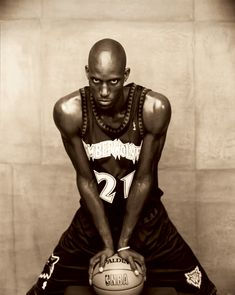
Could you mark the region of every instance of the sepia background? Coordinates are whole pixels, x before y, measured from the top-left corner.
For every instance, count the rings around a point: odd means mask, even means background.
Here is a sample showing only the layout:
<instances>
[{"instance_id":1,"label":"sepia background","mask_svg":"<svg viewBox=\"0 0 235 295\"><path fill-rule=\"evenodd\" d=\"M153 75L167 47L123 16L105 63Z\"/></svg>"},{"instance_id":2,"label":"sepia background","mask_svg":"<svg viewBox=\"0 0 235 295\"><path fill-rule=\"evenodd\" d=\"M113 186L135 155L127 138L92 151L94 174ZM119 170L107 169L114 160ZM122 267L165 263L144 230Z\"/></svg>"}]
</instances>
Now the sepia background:
<instances>
[{"instance_id":1,"label":"sepia background","mask_svg":"<svg viewBox=\"0 0 235 295\"><path fill-rule=\"evenodd\" d=\"M116 39L122 43L128 55L128 65L131 69L130 82L138 83L164 94L170 99L173 111L167 139L160 165L160 186L165 192L163 200L173 221L199 258L210 277L218 287L219 295L235 295L235 114L234 110L235 88L235 0L101 0L97 1L85 0L0 0L0 144L0 295L23 295L36 279L62 232L66 229L79 205L79 197L75 182L75 174L62 146L60 135L53 122L52 114L53 106L57 99L87 84L84 70L89 49L97 40L107 37Z\"/></svg>"}]
</instances>

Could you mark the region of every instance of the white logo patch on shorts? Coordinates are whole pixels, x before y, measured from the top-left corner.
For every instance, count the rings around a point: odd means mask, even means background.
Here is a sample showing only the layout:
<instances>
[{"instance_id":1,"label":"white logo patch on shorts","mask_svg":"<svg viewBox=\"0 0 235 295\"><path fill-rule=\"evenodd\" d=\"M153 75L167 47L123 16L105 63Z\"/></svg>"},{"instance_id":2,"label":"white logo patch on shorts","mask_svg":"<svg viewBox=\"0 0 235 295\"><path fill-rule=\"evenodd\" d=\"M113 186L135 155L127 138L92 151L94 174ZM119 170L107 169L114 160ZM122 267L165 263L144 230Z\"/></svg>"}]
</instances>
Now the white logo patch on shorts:
<instances>
[{"instance_id":1,"label":"white logo patch on shorts","mask_svg":"<svg viewBox=\"0 0 235 295\"><path fill-rule=\"evenodd\" d=\"M50 278L54 270L55 264L59 261L60 257L52 254L48 260L45 266L43 271L40 275L39 277L42 281L42 285L41 287L44 291L47 285L47 282Z\"/></svg>"},{"instance_id":2,"label":"white logo patch on shorts","mask_svg":"<svg viewBox=\"0 0 235 295\"><path fill-rule=\"evenodd\" d=\"M185 274L186 280L187 278L187 283L192 285L200 289L202 278L202 276L201 271L200 271L198 266L196 266L196 268L192 271L188 273Z\"/></svg>"}]
</instances>

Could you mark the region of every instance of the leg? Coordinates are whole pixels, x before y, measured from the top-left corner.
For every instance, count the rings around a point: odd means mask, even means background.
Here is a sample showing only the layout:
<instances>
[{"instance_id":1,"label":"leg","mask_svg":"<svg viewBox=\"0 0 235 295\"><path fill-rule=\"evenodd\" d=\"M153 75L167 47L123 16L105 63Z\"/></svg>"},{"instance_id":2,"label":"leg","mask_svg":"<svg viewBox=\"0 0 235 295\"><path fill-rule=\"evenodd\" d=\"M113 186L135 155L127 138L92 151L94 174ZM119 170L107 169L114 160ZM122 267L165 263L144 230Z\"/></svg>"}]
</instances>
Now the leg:
<instances>
[{"instance_id":1,"label":"leg","mask_svg":"<svg viewBox=\"0 0 235 295\"><path fill-rule=\"evenodd\" d=\"M70 286L66 288L64 295L95 295L95 293L91 287L79 286Z\"/></svg>"},{"instance_id":2,"label":"leg","mask_svg":"<svg viewBox=\"0 0 235 295\"><path fill-rule=\"evenodd\" d=\"M88 227L89 223L79 208L69 228L62 236L54 252L49 258L36 284L30 290L26 295L51 295L49 294L63 295L66 288L71 285L88 286L89 284L88 272L89 260L97 250L91 247L95 246L99 247L99 239L97 242L97 235Z\"/></svg>"},{"instance_id":3,"label":"leg","mask_svg":"<svg viewBox=\"0 0 235 295\"><path fill-rule=\"evenodd\" d=\"M138 252L140 252L145 258L147 270L147 279L146 284L151 287L163 286L164 287L173 287L177 292L181 292L184 294L211 295L216 294L216 289L212 282L210 281L205 272L190 248L180 235L170 220L162 203L160 201L147 215L142 222L142 223L137 226L131 247Z\"/></svg>"},{"instance_id":4,"label":"leg","mask_svg":"<svg viewBox=\"0 0 235 295\"><path fill-rule=\"evenodd\" d=\"M177 295L194 295L192 294L196 295L200 293L198 293L194 294L196 293L187 293L177 292ZM217 293L216 289L214 292L215 293L210 294L212 295L216 295Z\"/></svg>"},{"instance_id":5,"label":"leg","mask_svg":"<svg viewBox=\"0 0 235 295\"><path fill-rule=\"evenodd\" d=\"M58 245L55 249L53 254L49 258L42 271L37 282L33 287L26 295L48 295L52 294L63 295L65 290L67 286L72 285L88 285L88 262L89 260L83 252L81 255L73 255L65 251Z\"/></svg>"},{"instance_id":6,"label":"leg","mask_svg":"<svg viewBox=\"0 0 235 295\"><path fill-rule=\"evenodd\" d=\"M142 294L145 295L176 295L176 291L172 288L169 288L165 287L167 288L151 287L148 287L144 288L144 289Z\"/></svg>"}]
</instances>

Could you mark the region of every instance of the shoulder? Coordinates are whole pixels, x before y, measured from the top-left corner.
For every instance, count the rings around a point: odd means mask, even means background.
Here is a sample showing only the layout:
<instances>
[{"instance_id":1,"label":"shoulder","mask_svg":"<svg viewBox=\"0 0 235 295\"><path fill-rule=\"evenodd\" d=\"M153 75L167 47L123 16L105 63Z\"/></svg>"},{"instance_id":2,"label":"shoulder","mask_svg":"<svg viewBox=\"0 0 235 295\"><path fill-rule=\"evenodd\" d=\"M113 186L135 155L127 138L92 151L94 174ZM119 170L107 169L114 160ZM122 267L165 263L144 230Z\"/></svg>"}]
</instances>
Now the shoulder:
<instances>
[{"instance_id":1,"label":"shoulder","mask_svg":"<svg viewBox=\"0 0 235 295\"><path fill-rule=\"evenodd\" d=\"M161 94L153 91L149 91L146 95L143 107L143 121L146 131L153 134L155 135L165 133L169 124L171 116L171 106L169 101L168 98Z\"/></svg>"},{"instance_id":2,"label":"shoulder","mask_svg":"<svg viewBox=\"0 0 235 295\"><path fill-rule=\"evenodd\" d=\"M79 134L81 130L82 126L82 100L81 95L79 90L76 91L61 98L56 102L54 107L53 114L54 120L56 125L60 131L63 136L68 137L72 136L75 134Z\"/></svg>"}]
</instances>

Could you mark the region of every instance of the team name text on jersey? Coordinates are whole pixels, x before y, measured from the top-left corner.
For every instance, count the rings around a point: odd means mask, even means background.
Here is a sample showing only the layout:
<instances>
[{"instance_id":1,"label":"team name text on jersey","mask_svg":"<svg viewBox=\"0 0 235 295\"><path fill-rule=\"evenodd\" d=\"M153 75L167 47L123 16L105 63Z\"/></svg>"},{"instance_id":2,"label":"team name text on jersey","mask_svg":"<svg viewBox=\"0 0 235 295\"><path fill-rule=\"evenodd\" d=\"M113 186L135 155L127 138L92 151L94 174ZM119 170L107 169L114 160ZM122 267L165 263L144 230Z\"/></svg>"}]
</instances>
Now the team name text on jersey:
<instances>
[{"instance_id":1,"label":"team name text on jersey","mask_svg":"<svg viewBox=\"0 0 235 295\"><path fill-rule=\"evenodd\" d=\"M94 162L95 159L99 159L112 156L116 159L120 159L122 157L132 161L134 164L137 160L138 161L140 153L142 142L141 142L140 146L137 146L133 143L123 143L120 139L117 139L113 140L108 140L93 144L88 144L83 141L83 144L87 154L89 161L91 158Z\"/></svg>"}]
</instances>

